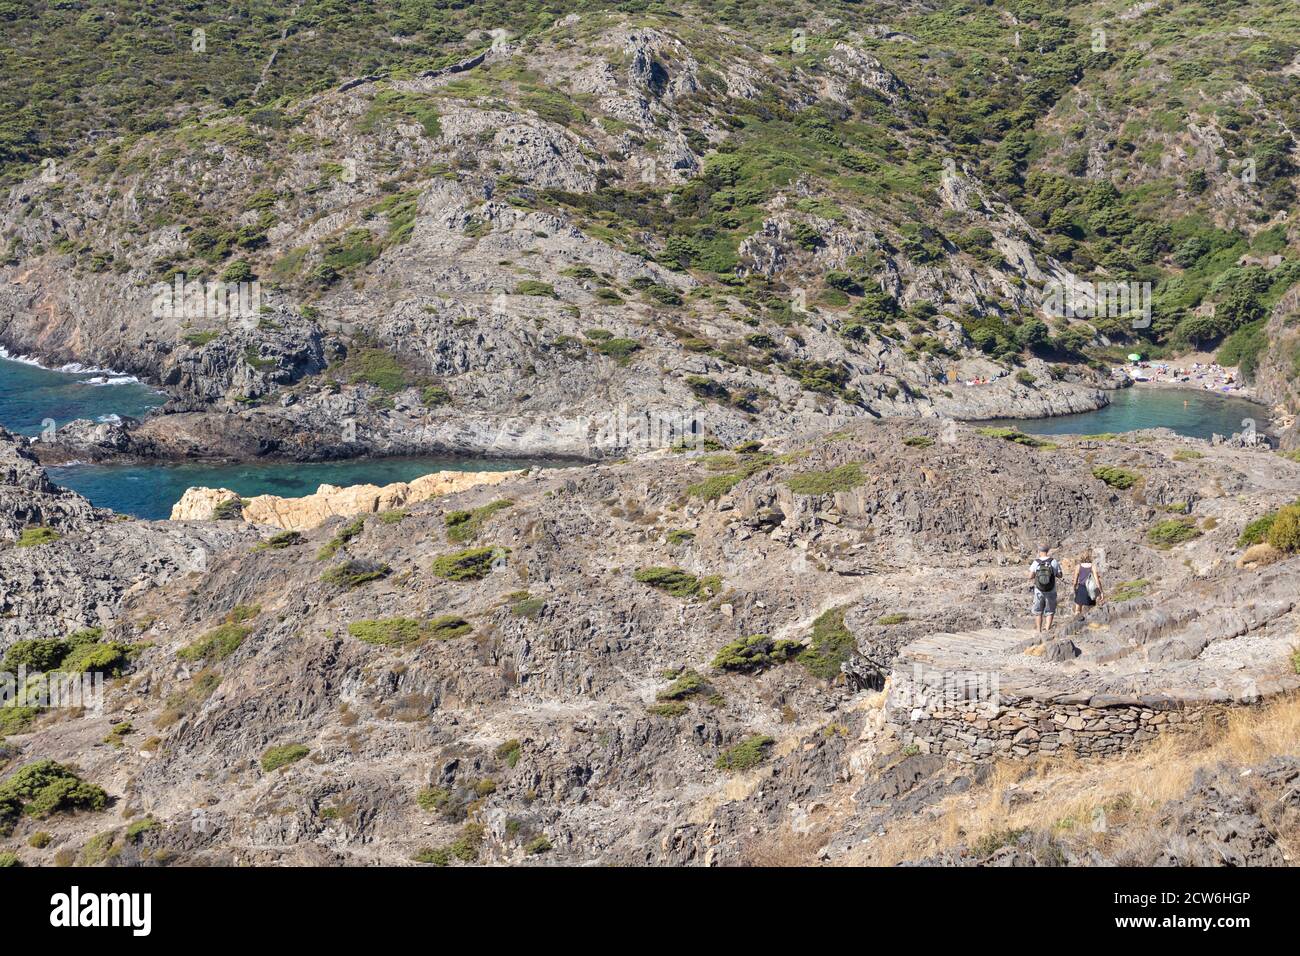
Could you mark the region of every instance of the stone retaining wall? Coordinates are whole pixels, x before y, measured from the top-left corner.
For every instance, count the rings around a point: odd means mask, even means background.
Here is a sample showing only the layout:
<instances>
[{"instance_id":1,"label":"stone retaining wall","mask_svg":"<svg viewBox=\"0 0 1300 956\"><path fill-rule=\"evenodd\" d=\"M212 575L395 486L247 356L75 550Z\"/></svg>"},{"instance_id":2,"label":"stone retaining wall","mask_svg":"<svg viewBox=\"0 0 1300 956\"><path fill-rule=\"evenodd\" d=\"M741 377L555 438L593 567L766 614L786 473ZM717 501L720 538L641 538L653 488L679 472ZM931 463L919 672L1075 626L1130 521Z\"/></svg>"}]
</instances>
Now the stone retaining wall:
<instances>
[{"instance_id":1,"label":"stone retaining wall","mask_svg":"<svg viewBox=\"0 0 1300 956\"><path fill-rule=\"evenodd\" d=\"M949 702L938 708L895 709L886 713L886 725L904 745L915 745L923 753L940 754L959 761L978 761L996 757L1027 757L1032 755L1070 752L1080 756L1114 755L1156 738L1161 731L1200 722L1209 713L1222 709L1216 705L1188 706L1166 701L1107 706L1083 704L1056 704L1032 698L1002 698L996 701L980 700Z\"/></svg>"}]
</instances>

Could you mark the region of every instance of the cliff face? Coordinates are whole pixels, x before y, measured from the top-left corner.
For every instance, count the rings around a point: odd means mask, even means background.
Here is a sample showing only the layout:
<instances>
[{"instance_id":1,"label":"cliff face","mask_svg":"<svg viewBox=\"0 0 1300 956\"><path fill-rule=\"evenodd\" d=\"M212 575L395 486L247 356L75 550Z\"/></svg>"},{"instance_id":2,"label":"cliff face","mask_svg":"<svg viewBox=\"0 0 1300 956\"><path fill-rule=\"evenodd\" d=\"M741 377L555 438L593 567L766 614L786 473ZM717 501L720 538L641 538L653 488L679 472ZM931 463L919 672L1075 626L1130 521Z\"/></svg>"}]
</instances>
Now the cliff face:
<instances>
[{"instance_id":1,"label":"cliff face","mask_svg":"<svg viewBox=\"0 0 1300 956\"><path fill-rule=\"evenodd\" d=\"M1300 413L1300 306L1300 286L1282 297L1271 312L1265 330L1269 345L1261 355L1255 378L1255 383L1261 398L1280 407L1290 416L1289 426L1278 435L1283 449L1300 449L1300 427L1295 420Z\"/></svg>"},{"instance_id":2,"label":"cliff face","mask_svg":"<svg viewBox=\"0 0 1300 956\"><path fill-rule=\"evenodd\" d=\"M134 650L98 714L39 713L5 743L12 766L43 756L74 764L136 814L149 813L161 824L134 842L115 835L116 862L365 863L410 861L670 863L812 862L886 850L874 838L985 779L905 747L877 691L902 646L936 633L1024 626L1026 554L1045 536L1069 559L1091 546L1114 597L1143 595L1100 621L1121 638L1138 620L1162 647L1213 626L1183 612L1151 625L1162 599L1199 593L1249 593L1255 572L1236 568L1236 538L1247 521L1294 498L1300 466L1274 454L1223 448L1157 433L1110 440L1061 438L1059 447L1032 447L962 426L886 422L741 452L662 453L615 464L531 471L361 521L337 519L278 543L241 522L106 522L35 548L0 551L6 601L0 643L96 624ZM1142 680L1155 686L1163 668L1212 667L1229 646L1234 660L1263 660L1296 626L1292 610L1202 656L1148 664ZM40 859L119 826L99 813L40 821L55 837ZM1200 536L1162 551L1147 534L1182 509ZM1092 475L1103 463L1141 476L1130 490L1117 490ZM1076 689L1088 669L1062 661L1060 678ZM89 747L125 721L124 747ZM1293 572L1285 562L1268 569L1270 583ZM1153 829L1152 854L1168 843Z\"/></svg>"},{"instance_id":3,"label":"cliff face","mask_svg":"<svg viewBox=\"0 0 1300 956\"><path fill-rule=\"evenodd\" d=\"M50 481L32 453L28 442L0 428L0 539L11 541L20 538L25 528L44 527L56 532L89 527L101 514L86 499L75 493L57 486Z\"/></svg>"},{"instance_id":4,"label":"cliff face","mask_svg":"<svg viewBox=\"0 0 1300 956\"><path fill-rule=\"evenodd\" d=\"M1011 380L973 390L953 383L1009 373L972 342L962 321L1030 315L1045 281L1076 281L1033 226L960 165L951 164L874 198L832 181L842 145L826 140L827 157L769 175L771 129L735 119L780 104L779 115L820 97L846 116L871 98L870 125L888 126L895 159L924 148L906 83L847 39L793 72L743 35L641 27L606 18L557 25L537 42L494 48L463 71L353 84L303 99L270 116L209 118L186 130L137 137L106 159L93 151L61 165L57 184L29 178L0 198L16 257L0 273L0 343L54 362L93 360L161 383L173 398L164 419L107 436L79 426L63 431L68 453L311 457L432 452L616 457L636 447L617 423L643 414L670 436L701 429L725 442L822 428L853 417L945 415L968 418L1067 413L1099 407L1108 379L1084 365L1030 359L1031 387ZM183 282L260 281L258 301L247 314L215 313L203 294L171 295ZM978 232L988 249L971 255L933 235L918 246L912 219ZM567 75L564 96L538 89L534 76ZM712 204L717 224L698 222L694 203Z\"/></svg>"}]
</instances>

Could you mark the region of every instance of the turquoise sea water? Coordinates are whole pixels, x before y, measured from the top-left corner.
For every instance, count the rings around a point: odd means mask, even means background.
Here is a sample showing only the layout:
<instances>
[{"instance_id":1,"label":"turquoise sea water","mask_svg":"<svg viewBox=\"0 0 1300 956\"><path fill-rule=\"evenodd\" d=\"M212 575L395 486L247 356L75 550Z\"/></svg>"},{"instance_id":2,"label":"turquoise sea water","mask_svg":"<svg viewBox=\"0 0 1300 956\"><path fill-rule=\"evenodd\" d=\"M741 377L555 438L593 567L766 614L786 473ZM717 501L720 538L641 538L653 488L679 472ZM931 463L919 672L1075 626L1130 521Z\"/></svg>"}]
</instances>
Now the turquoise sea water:
<instances>
[{"instance_id":1,"label":"turquoise sea water","mask_svg":"<svg viewBox=\"0 0 1300 956\"><path fill-rule=\"evenodd\" d=\"M42 431L44 421L49 420L60 427L76 419L101 420L107 416L139 417L163 402L165 396L151 388L102 371L72 373L48 370L27 363L0 358L0 424L12 432L33 436Z\"/></svg>"},{"instance_id":2,"label":"turquoise sea water","mask_svg":"<svg viewBox=\"0 0 1300 956\"><path fill-rule=\"evenodd\" d=\"M1091 412L1041 419L1009 419L991 423L1014 425L1024 432L1034 434L1091 434L1132 431L1146 428L1165 427L1190 437L1208 439L1214 434L1228 436L1243 429L1243 419L1254 419L1258 431L1263 432L1267 423L1267 409L1252 402L1211 392L1171 387L1133 387L1112 393L1112 401L1107 407Z\"/></svg>"},{"instance_id":3,"label":"turquoise sea water","mask_svg":"<svg viewBox=\"0 0 1300 956\"><path fill-rule=\"evenodd\" d=\"M52 481L81 493L93 503L123 513L152 519L169 517L171 508L188 487L199 486L230 489L245 497L263 494L296 497L313 493L322 482L341 486L369 483L379 485L412 479L439 470L472 471L493 471L527 467L530 463L499 460L483 461L422 458L365 459L314 463L272 462L242 464L177 464L77 465L47 468Z\"/></svg>"},{"instance_id":4,"label":"turquoise sea water","mask_svg":"<svg viewBox=\"0 0 1300 956\"><path fill-rule=\"evenodd\" d=\"M430 457L349 460L317 463L270 462L235 464L208 463L178 464L69 465L47 468L52 480L84 495L96 505L147 519L166 518L187 487L198 486L229 488L243 496L262 494L297 496L313 493L322 482L342 486L365 483L382 484L408 480L439 470L492 471L526 467L531 463L503 460L479 461ZM41 432L43 420L53 420L58 427L80 417L99 421L111 415L138 417L162 403L164 396L153 389L99 373L71 373L47 370L25 363L0 358L0 424L13 432L34 436ZM120 384L90 384L107 378Z\"/></svg>"},{"instance_id":5,"label":"turquoise sea water","mask_svg":"<svg viewBox=\"0 0 1300 956\"><path fill-rule=\"evenodd\" d=\"M311 494L322 483L342 485L404 481L438 470L489 471L524 467L529 463L503 460L482 461L421 457L368 459L315 463L267 462L235 464L166 464L76 465L48 468L51 479L86 496L96 505L145 518L165 518L188 486L225 487L245 496L267 493L288 496ZM163 401L160 393L138 383L92 384L106 380L105 373L51 371L0 358L0 426L28 435L38 434L47 418L61 426L76 418L102 419L111 415L140 416ZM1206 438L1215 433L1226 435L1241 430L1243 418L1254 418L1263 426L1265 409L1247 401L1188 389L1133 388L1114 393L1111 405L1098 411L1049 419L1013 419L1002 422L1035 434L1094 434L1164 426L1191 437Z\"/></svg>"}]
</instances>

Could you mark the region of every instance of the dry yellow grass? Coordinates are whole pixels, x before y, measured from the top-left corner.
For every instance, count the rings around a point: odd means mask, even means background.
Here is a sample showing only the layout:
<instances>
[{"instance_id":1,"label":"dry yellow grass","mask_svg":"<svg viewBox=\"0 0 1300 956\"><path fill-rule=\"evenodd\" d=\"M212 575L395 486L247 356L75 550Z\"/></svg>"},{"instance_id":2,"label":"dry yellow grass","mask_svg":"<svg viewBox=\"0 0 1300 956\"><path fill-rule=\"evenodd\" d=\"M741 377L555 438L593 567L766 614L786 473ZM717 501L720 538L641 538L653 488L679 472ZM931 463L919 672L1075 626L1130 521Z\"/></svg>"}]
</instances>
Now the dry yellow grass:
<instances>
[{"instance_id":1,"label":"dry yellow grass","mask_svg":"<svg viewBox=\"0 0 1300 956\"><path fill-rule=\"evenodd\" d=\"M1095 846L1112 859L1122 859L1141 842L1144 822L1166 802L1184 796L1198 770L1222 764L1244 767L1260 763L1274 755L1300 755L1300 697L1291 696L1256 707L1236 709L1210 717L1193 727L1165 735L1134 753L1110 759L1084 761L1070 756L1024 761L1001 761L994 765L989 778L963 794L954 795L914 819L902 822L839 861L847 864L886 865L923 857L1009 831L1026 830L1050 833L1077 846ZM1300 860L1300 833L1279 833L1279 844L1291 859Z\"/></svg>"}]
</instances>

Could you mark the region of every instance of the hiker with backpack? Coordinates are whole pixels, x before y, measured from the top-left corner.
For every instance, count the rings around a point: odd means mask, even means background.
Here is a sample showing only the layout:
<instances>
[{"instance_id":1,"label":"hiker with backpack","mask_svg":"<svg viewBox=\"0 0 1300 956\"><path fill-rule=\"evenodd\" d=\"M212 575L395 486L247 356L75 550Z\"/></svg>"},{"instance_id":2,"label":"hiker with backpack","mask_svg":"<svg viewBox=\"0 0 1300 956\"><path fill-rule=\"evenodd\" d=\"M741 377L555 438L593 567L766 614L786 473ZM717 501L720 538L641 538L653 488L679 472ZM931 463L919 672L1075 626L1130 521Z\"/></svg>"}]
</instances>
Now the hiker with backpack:
<instances>
[{"instance_id":1,"label":"hiker with backpack","mask_svg":"<svg viewBox=\"0 0 1300 956\"><path fill-rule=\"evenodd\" d=\"M1035 618L1035 631L1040 633L1051 629L1057 603L1056 582L1064 573L1060 561L1051 555L1050 545L1043 543L1038 550L1038 556L1031 564L1028 578L1032 581L1034 594L1032 612Z\"/></svg>"},{"instance_id":2,"label":"hiker with backpack","mask_svg":"<svg viewBox=\"0 0 1300 956\"><path fill-rule=\"evenodd\" d=\"M1081 556L1075 572L1073 584L1075 611L1075 617L1086 615L1088 609L1097 605L1103 599L1103 592L1099 574L1093 563L1091 550L1086 549Z\"/></svg>"}]
</instances>

